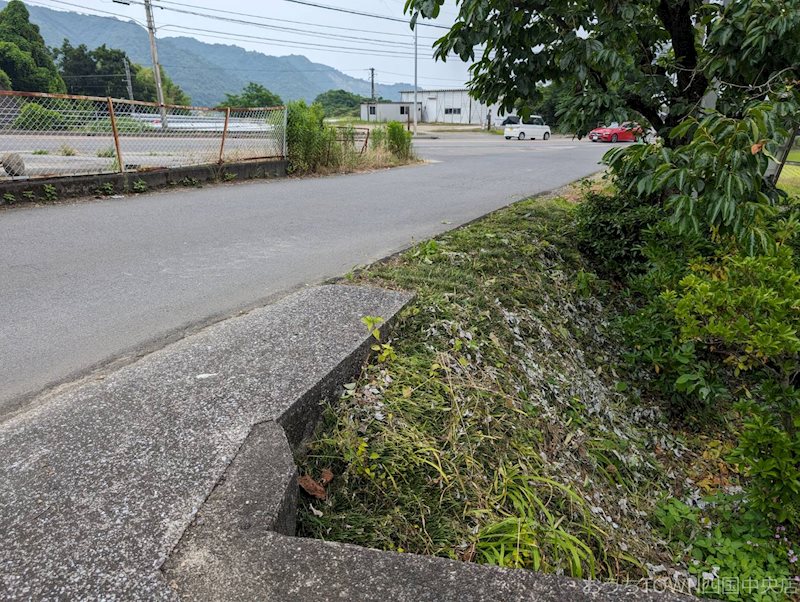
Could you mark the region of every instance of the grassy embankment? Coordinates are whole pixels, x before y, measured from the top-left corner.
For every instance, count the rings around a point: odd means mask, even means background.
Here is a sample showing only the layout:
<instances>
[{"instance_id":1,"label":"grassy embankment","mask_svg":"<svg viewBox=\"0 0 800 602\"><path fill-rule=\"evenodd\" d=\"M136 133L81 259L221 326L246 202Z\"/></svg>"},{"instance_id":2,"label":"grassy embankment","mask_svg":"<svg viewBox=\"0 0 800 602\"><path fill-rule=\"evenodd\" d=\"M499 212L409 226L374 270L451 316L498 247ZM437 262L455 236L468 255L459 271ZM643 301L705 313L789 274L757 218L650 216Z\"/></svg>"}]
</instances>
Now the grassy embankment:
<instances>
[{"instance_id":1,"label":"grassy embankment","mask_svg":"<svg viewBox=\"0 0 800 602\"><path fill-rule=\"evenodd\" d=\"M382 548L601 578L634 579L648 576L648 564L670 566L669 572L686 573L649 519L664 496L684 496L701 481L718 478L719 452L706 459L703 449L724 450L728 443L695 433L688 437L673 430L656 406L638 397L634 376L624 372L621 347L608 326L615 312L603 304L604 286L586 267L571 240L571 205L562 199L525 201L460 230L452 232L354 277L356 283L416 290L418 299L406 310L382 359L373 359L342 401L330 409L302 469L317 478L325 467L337 474L328 501L304 502L301 518L305 535Z\"/></svg>"},{"instance_id":2,"label":"grassy embankment","mask_svg":"<svg viewBox=\"0 0 800 602\"><path fill-rule=\"evenodd\" d=\"M677 589L713 573L706 595L719 597L717 571L760 579L792 579L791 542L760 521L743 518L746 508L735 501L741 478L730 457L740 426L736 413L722 413L711 423L671 421L647 384L647 376L630 363L617 323L631 308L618 286L597 277L575 247L574 200L583 195L573 188L560 198L526 200L350 277L355 284L414 289L418 297L401 317L390 340L377 342L378 351L340 401L329 409L300 471L318 480L324 469L335 474L326 501L304 497L300 513L302 535L385 549L618 581L665 579ZM773 591L760 600L785 599Z\"/></svg>"}]
</instances>

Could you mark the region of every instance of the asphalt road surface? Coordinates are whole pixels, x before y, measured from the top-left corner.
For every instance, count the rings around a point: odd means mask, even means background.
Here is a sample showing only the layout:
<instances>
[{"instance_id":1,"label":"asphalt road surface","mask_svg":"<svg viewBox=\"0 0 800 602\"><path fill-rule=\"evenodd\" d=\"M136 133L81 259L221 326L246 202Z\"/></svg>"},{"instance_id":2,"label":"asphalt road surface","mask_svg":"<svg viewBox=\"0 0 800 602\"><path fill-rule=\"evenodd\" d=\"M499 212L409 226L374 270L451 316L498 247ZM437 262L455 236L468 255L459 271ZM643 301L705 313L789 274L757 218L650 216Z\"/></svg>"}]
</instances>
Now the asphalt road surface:
<instances>
[{"instance_id":1,"label":"asphalt road surface","mask_svg":"<svg viewBox=\"0 0 800 602\"><path fill-rule=\"evenodd\" d=\"M294 289L339 275L525 197L558 187L599 170L598 162L608 146L561 139L545 141L505 141L502 137L477 134L444 134L445 139L417 141L417 151L429 164L344 176L252 182L159 192L129 198L11 209L0 212L0 415L22 410L47 388L155 348L206 323L268 301Z\"/></svg>"}]
</instances>

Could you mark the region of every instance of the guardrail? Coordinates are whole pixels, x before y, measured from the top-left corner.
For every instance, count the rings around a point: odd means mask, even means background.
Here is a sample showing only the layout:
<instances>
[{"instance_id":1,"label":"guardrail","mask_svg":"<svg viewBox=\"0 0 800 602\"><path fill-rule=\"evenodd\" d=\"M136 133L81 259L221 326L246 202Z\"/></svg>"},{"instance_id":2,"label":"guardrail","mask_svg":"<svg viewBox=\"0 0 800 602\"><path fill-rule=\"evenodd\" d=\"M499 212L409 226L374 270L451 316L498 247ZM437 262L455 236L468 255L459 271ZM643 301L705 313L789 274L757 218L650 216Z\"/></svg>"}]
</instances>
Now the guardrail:
<instances>
[{"instance_id":1,"label":"guardrail","mask_svg":"<svg viewBox=\"0 0 800 602\"><path fill-rule=\"evenodd\" d=\"M27 178L142 171L166 168L286 157L286 107L242 108L217 108L167 105L113 98L6 91L0 91L0 160L5 172L0 171L0 178Z\"/></svg>"}]
</instances>

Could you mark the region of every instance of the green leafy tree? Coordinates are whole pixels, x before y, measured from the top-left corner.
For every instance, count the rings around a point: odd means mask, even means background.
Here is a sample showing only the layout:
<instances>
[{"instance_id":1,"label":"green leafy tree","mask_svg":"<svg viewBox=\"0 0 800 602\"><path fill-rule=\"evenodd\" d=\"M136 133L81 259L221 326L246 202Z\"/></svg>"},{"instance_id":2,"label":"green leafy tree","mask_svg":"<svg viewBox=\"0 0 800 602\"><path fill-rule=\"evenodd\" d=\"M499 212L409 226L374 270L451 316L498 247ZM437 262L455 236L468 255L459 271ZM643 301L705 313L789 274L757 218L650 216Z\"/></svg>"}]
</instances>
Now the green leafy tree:
<instances>
[{"instance_id":1,"label":"green leafy tree","mask_svg":"<svg viewBox=\"0 0 800 602\"><path fill-rule=\"evenodd\" d=\"M282 99L278 95L273 93L262 85L252 82L245 86L240 94L226 94L225 101L219 106L228 107L266 107L279 106L283 104Z\"/></svg>"},{"instance_id":2,"label":"green leafy tree","mask_svg":"<svg viewBox=\"0 0 800 602\"><path fill-rule=\"evenodd\" d=\"M0 41L0 67L8 76L11 89L26 91L49 91L50 75L47 70L37 67L31 55L21 50L15 43Z\"/></svg>"},{"instance_id":3,"label":"green leafy tree","mask_svg":"<svg viewBox=\"0 0 800 602\"><path fill-rule=\"evenodd\" d=\"M471 89L482 102L500 102L504 108L534 107L544 99L543 86L550 81L564 92L556 106L561 125L583 135L597 123L639 116L654 127L661 137L655 144L638 144L616 149L606 156L621 203L592 203L579 226L599 235L589 247L625 262L646 260L646 274L627 278L632 290L642 295L642 308L631 322L639 360L654 369L654 378L672 407L721 410L738 396L743 425L736 454L748 487L747 504L777 522L800 527L800 369L799 276L796 250L800 233L800 203L778 190L771 171L800 121L800 0L732 0L726 2L699 0L460 0L455 25L435 44L437 57L444 61L452 52L471 62ZM407 0L406 9L418 17L437 17L444 0Z\"/></svg>"},{"instance_id":4,"label":"green leafy tree","mask_svg":"<svg viewBox=\"0 0 800 602\"><path fill-rule=\"evenodd\" d=\"M584 134L599 122L624 119L632 112L639 114L663 135L701 107L708 92L717 91L719 110L730 116L739 116L749 100L766 98L784 83L795 79L800 53L800 6L797 1L733 0L728 6L697 0L657 0L608 2L601 0L462 0L454 27L435 44L437 58L445 60L451 52L471 62L471 89L484 102L499 102L509 111L519 100L528 107L540 101L544 82L554 82L570 92L570 99L562 105L562 122L580 135ZM444 0L407 0L405 8L417 17L437 17Z\"/></svg>"},{"instance_id":5,"label":"green leafy tree","mask_svg":"<svg viewBox=\"0 0 800 602\"><path fill-rule=\"evenodd\" d=\"M361 96L342 89L325 91L316 97L315 102L320 104L324 108L326 116L333 117L358 116L360 111L360 106L366 99Z\"/></svg>"},{"instance_id":6,"label":"green leafy tree","mask_svg":"<svg viewBox=\"0 0 800 602\"><path fill-rule=\"evenodd\" d=\"M157 102L157 95L155 85L155 80L152 69L136 65L131 65L134 72L133 78L134 82L134 92L140 90L144 100L151 102ZM162 87L166 104L181 105L191 105L191 98L176 84L172 81L162 67L161 71Z\"/></svg>"},{"instance_id":7,"label":"green leafy tree","mask_svg":"<svg viewBox=\"0 0 800 602\"><path fill-rule=\"evenodd\" d=\"M64 81L69 94L78 95L103 95L105 88L103 81L105 75L99 74L95 60L87 46L82 44L74 48L65 38L61 47L53 50L57 65Z\"/></svg>"},{"instance_id":8,"label":"green leafy tree","mask_svg":"<svg viewBox=\"0 0 800 602\"><path fill-rule=\"evenodd\" d=\"M37 26L31 23L27 7L19 0L11 0L0 13L0 43L4 44L0 56L0 69L10 77L12 87L18 90L61 93L66 91L65 85L57 70L52 57L46 46Z\"/></svg>"},{"instance_id":9,"label":"green leafy tree","mask_svg":"<svg viewBox=\"0 0 800 602\"><path fill-rule=\"evenodd\" d=\"M128 98L129 94L127 86L125 67L126 60L130 66L133 95L134 99L152 102L157 102L157 97L152 70L132 62L124 51L103 45L90 51L84 44L74 48L67 39L63 41L62 47L54 50L58 66L71 94L97 96L108 96L116 98ZM190 105L190 98L166 74L162 67L162 77L166 104Z\"/></svg>"},{"instance_id":10,"label":"green leafy tree","mask_svg":"<svg viewBox=\"0 0 800 602\"><path fill-rule=\"evenodd\" d=\"M0 90L11 90L11 81L7 74L4 71L0 70Z\"/></svg>"}]
</instances>

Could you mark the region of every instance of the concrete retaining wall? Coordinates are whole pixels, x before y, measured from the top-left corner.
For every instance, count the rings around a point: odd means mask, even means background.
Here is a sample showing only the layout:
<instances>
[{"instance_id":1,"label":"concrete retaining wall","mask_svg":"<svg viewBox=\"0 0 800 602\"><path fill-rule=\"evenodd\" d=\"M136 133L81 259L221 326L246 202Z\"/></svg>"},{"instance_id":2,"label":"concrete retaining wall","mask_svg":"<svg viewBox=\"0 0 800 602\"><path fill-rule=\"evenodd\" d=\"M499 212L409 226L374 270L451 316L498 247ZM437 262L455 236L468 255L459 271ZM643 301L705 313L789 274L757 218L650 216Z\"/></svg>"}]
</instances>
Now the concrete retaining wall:
<instances>
[{"instance_id":1,"label":"concrete retaining wall","mask_svg":"<svg viewBox=\"0 0 800 602\"><path fill-rule=\"evenodd\" d=\"M267 159L232 163L204 165L136 172L71 176L49 178L19 179L0 182L0 205L19 204L29 202L41 202L85 196L119 194L136 192L134 184L142 181L147 191L170 186L189 185L230 180L235 181L262 178L285 177L288 163L285 159ZM13 195L14 201L6 200L6 195Z\"/></svg>"}]
</instances>

